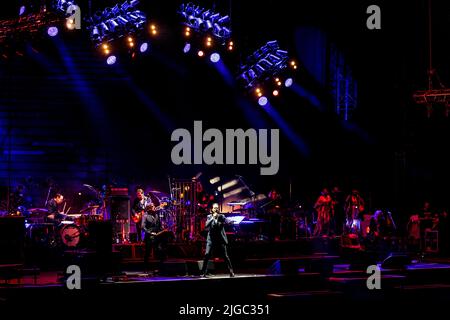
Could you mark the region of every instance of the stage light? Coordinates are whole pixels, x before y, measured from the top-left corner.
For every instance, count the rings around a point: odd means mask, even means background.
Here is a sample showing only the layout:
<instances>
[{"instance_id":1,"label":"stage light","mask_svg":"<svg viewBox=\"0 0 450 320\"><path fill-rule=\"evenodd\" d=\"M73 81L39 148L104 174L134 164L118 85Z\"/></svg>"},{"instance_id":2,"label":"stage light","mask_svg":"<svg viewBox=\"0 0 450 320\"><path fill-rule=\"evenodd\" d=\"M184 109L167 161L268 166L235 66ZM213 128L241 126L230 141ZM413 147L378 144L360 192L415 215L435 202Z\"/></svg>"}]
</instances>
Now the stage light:
<instances>
[{"instance_id":1,"label":"stage light","mask_svg":"<svg viewBox=\"0 0 450 320\"><path fill-rule=\"evenodd\" d=\"M220 182L221 178L219 177L216 177L212 178L209 180L210 184L214 184Z\"/></svg>"},{"instance_id":2,"label":"stage light","mask_svg":"<svg viewBox=\"0 0 450 320\"><path fill-rule=\"evenodd\" d=\"M129 37L127 38L128 42L133 42L133 38L131 37Z\"/></svg>"},{"instance_id":3,"label":"stage light","mask_svg":"<svg viewBox=\"0 0 450 320\"><path fill-rule=\"evenodd\" d=\"M261 96L258 100L258 104L261 106L263 106L267 105L268 101L268 100L265 96Z\"/></svg>"},{"instance_id":4,"label":"stage light","mask_svg":"<svg viewBox=\"0 0 450 320\"><path fill-rule=\"evenodd\" d=\"M91 31L91 40L97 44L102 41L106 40L111 42L112 41L133 35L143 32L147 25L147 19L145 14L139 10L130 11L130 10L140 2L133 0L131 1L126 1L120 5L116 4L113 8L106 8L102 11L97 12L95 15L87 20L89 24L87 28ZM150 29L154 35L156 31L156 26L151 24Z\"/></svg>"},{"instance_id":5,"label":"stage light","mask_svg":"<svg viewBox=\"0 0 450 320\"><path fill-rule=\"evenodd\" d=\"M49 27L47 31L47 34L51 37L55 37L58 33L59 32L57 27L53 26L51 27Z\"/></svg>"},{"instance_id":6,"label":"stage light","mask_svg":"<svg viewBox=\"0 0 450 320\"><path fill-rule=\"evenodd\" d=\"M106 49L104 51L105 55L108 55L110 52L110 50Z\"/></svg>"},{"instance_id":7,"label":"stage light","mask_svg":"<svg viewBox=\"0 0 450 320\"><path fill-rule=\"evenodd\" d=\"M186 43L183 49L184 54L185 53L188 53L190 51L191 47L190 43Z\"/></svg>"},{"instance_id":8,"label":"stage light","mask_svg":"<svg viewBox=\"0 0 450 320\"><path fill-rule=\"evenodd\" d=\"M277 90L273 90L273 96L278 96L279 95L279 91Z\"/></svg>"},{"instance_id":9,"label":"stage light","mask_svg":"<svg viewBox=\"0 0 450 320\"><path fill-rule=\"evenodd\" d=\"M145 42L141 44L140 48L140 52L143 53L147 51L148 49L148 44L149 43Z\"/></svg>"},{"instance_id":10,"label":"stage light","mask_svg":"<svg viewBox=\"0 0 450 320\"><path fill-rule=\"evenodd\" d=\"M112 65L115 64L117 59L116 56L112 55L107 58L107 63L108 65Z\"/></svg>"},{"instance_id":11,"label":"stage light","mask_svg":"<svg viewBox=\"0 0 450 320\"><path fill-rule=\"evenodd\" d=\"M218 53L213 53L212 55L211 53L210 60L211 62L215 63L219 61L220 59L220 54Z\"/></svg>"},{"instance_id":12,"label":"stage light","mask_svg":"<svg viewBox=\"0 0 450 320\"><path fill-rule=\"evenodd\" d=\"M199 50L197 54L198 54L199 57L203 57L204 56L204 52L201 50Z\"/></svg>"},{"instance_id":13,"label":"stage light","mask_svg":"<svg viewBox=\"0 0 450 320\"><path fill-rule=\"evenodd\" d=\"M73 19L68 19L66 25L66 26L69 30L73 30L75 28L75 24Z\"/></svg>"},{"instance_id":14,"label":"stage light","mask_svg":"<svg viewBox=\"0 0 450 320\"><path fill-rule=\"evenodd\" d=\"M184 20L184 24L191 28L189 31L186 27L185 34L190 36L191 29L205 35L211 35L211 37L219 38L226 41L231 35L230 24L231 26L231 20L228 15L224 16L211 10L202 8L191 3L186 4L181 4L178 14L182 16ZM221 43L226 44L223 41Z\"/></svg>"},{"instance_id":15,"label":"stage light","mask_svg":"<svg viewBox=\"0 0 450 320\"><path fill-rule=\"evenodd\" d=\"M282 84L281 80L280 82L279 80L277 83L278 86L281 86Z\"/></svg>"},{"instance_id":16,"label":"stage light","mask_svg":"<svg viewBox=\"0 0 450 320\"><path fill-rule=\"evenodd\" d=\"M287 78L285 81L285 87L289 87L292 86L293 82L293 79L291 78Z\"/></svg>"}]
</instances>

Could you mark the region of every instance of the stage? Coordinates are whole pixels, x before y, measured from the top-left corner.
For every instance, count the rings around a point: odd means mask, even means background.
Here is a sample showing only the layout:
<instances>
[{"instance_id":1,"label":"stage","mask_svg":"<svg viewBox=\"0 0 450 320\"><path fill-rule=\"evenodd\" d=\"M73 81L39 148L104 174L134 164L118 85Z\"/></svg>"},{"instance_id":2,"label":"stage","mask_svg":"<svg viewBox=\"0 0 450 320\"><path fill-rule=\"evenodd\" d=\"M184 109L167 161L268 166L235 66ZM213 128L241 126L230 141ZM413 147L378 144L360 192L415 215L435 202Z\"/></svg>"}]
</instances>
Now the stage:
<instances>
[{"instance_id":1,"label":"stage","mask_svg":"<svg viewBox=\"0 0 450 320\"><path fill-rule=\"evenodd\" d=\"M373 260L361 257L361 252L355 251L353 256L339 254L340 250L335 251L327 239L321 238L264 245L268 248L265 254L255 252L253 256L233 261L236 275L233 279L226 272L226 267L220 258L210 261L208 277L200 277L201 258L168 258L162 266L155 260L151 260L150 271L143 270L141 261L127 257L120 259L118 267L110 268L104 273L96 266L88 266L94 260L78 261L85 263L81 270L89 270L90 274L82 273L80 290L68 290L66 283L67 277L63 269L47 271L18 265L0 266L0 305L5 306L21 305L26 301L27 306L38 308L49 303L56 306L84 306L88 305L105 306L113 302L128 304L145 299L164 309L167 316L175 316L183 306L235 304L244 305L269 305L273 316L288 311L325 305L337 308L352 302L367 305L378 303L395 306L413 302L422 302L450 301L450 259L436 256L428 256L419 261L405 253L395 253L393 259L379 262L381 288L370 290L367 283L370 275L366 270ZM328 245L332 254L326 252L306 254L288 255L280 251L278 255L272 255L278 249L294 248L300 253L302 247L305 252L319 243ZM246 245L247 250L253 250L259 243Z\"/></svg>"}]
</instances>

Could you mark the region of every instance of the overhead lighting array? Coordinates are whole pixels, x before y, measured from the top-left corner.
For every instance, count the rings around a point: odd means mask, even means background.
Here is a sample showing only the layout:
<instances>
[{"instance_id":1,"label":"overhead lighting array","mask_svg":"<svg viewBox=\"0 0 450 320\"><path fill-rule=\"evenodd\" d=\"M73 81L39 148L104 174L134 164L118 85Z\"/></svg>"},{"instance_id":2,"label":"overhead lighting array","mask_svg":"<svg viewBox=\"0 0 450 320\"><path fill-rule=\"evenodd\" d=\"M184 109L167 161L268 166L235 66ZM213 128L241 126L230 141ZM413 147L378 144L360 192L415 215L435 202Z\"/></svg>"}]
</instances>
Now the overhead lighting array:
<instances>
[{"instance_id":1,"label":"overhead lighting array","mask_svg":"<svg viewBox=\"0 0 450 320\"><path fill-rule=\"evenodd\" d=\"M40 38L47 36L53 37L59 34L59 28L65 20L54 13L46 11L27 14L14 19L2 20L0 22L0 55L5 58L9 57L12 54L19 53L24 44L30 41L35 41Z\"/></svg>"},{"instance_id":2,"label":"overhead lighting array","mask_svg":"<svg viewBox=\"0 0 450 320\"><path fill-rule=\"evenodd\" d=\"M149 44L146 36L148 32L152 36L157 36L157 29L155 23L148 26L146 13L134 8L139 4L139 0L129 0L98 12L93 16L87 19L88 27L90 38L97 48L99 48L105 57L108 65L114 64L117 60L117 51L124 48L134 56L138 52L143 53L148 50Z\"/></svg>"},{"instance_id":3,"label":"overhead lighting array","mask_svg":"<svg viewBox=\"0 0 450 320\"><path fill-rule=\"evenodd\" d=\"M280 49L278 42L276 40L268 42L248 56L244 64L241 65L238 80L246 90L250 91L257 99L259 105L264 106L269 102L269 96L276 97L280 95L283 88L292 86L293 82L292 74L298 67L296 60L290 60L287 51Z\"/></svg>"},{"instance_id":4,"label":"overhead lighting array","mask_svg":"<svg viewBox=\"0 0 450 320\"><path fill-rule=\"evenodd\" d=\"M183 35L185 39L185 43L183 49L183 53L195 52L199 58L208 57L211 62L215 63L219 62L224 51L234 51L234 43L231 39L232 34L231 29L231 20L229 15L223 15L210 9L202 8L192 3L182 4L177 13L183 18Z\"/></svg>"}]
</instances>

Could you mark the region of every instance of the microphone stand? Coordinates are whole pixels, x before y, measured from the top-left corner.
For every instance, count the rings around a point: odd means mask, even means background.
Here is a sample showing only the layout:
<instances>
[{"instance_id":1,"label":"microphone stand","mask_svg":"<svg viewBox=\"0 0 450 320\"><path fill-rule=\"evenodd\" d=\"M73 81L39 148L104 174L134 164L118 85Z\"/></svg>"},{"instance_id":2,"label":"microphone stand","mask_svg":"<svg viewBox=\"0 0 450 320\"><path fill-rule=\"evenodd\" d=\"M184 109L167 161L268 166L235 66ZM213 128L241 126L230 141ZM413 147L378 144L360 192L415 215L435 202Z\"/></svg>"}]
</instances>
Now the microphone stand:
<instances>
[{"instance_id":1,"label":"microphone stand","mask_svg":"<svg viewBox=\"0 0 450 320\"><path fill-rule=\"evenodd\" d=\"M52 187L49 187L49 188L46 199L44 207L46 207L48 203L49 198Z\"/></svg>"}]
</instances>

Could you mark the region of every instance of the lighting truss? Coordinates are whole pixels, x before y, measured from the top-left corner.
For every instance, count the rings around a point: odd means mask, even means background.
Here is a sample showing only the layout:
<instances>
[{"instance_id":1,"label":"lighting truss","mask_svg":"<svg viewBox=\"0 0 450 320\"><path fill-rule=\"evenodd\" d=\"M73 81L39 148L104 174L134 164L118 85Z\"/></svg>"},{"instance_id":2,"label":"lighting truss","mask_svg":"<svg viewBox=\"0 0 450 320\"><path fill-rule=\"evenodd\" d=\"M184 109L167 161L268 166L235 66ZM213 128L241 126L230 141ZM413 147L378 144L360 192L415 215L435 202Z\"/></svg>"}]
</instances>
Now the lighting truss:
<instances>
[{"instance_id":1,"label":"lighting truss","mask_svg":"<svg viewBox=\"0 0 450 320\"><path fill-rule=\"evenodd\" d=\"M137 0L124 1L122 4L117 4L113 7L108 7L103 10L98 12L93 16L87 19L88 28L91 40L98 46L103 43L113 41L126 36L134 35L138 35L144 31L146 25L147 19L146 15L141 11L133 8L140 2Z\"/></svg>"},{"instance_id":2,"label":"lighting truss","mask_svg":"<svg viewBox=\"0 0 450 320\"><path fill-rule=\"evenodd\" d=\"M431 114L433 104L434 105L445 105L445 113L447 117L450 112L450 89L442 88L444 89L434 89L418 91L413 94L413 98L415 103L424 105L427 107L429 117Z\"/></svg>"},{"instance_id":3,"label":"lighting truss","mask_svg":"<svg viewBox=\"0 0 450 320\"><path fill-rule=\"evenodd\" d=\"M54 28L63 24L64 20L53 12L41 11L41 12L24 15L14 19L4 20L0 20L0 45L23 43L24 42L45 34L46 30L51 27Z\"/></svg>"},{"instance_id":4,"label":"lighting truss","mask_svg":"<svg viewBox=\"0 0 450 320\"><path fill-rule=\"evenodd\" d=\"M231 37L232 34L231 29L231 18L227 15L222 15L209 9L202 8L191 3L183 3L178 11L178 13L182 16L184 20L183 24L187 27L189 31L194 31L200 34L209 35L214 37L219 40L220 40L221 44L226 44Z\"/></svg>"}]
</instances>

